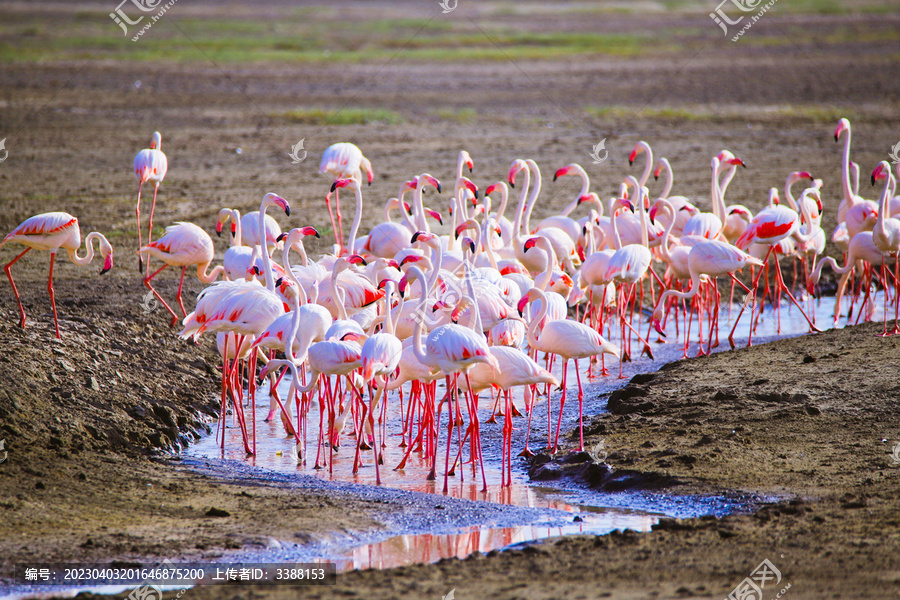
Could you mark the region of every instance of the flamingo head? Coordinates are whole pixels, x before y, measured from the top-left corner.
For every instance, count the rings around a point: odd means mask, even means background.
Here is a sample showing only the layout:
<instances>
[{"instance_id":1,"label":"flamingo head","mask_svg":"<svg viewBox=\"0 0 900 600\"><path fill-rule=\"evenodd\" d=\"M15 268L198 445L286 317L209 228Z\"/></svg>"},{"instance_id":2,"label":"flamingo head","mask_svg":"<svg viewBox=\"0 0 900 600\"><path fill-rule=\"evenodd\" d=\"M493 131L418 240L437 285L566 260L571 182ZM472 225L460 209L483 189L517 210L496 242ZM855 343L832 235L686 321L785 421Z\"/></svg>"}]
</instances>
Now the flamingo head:
<instances>
[{"instance_id":1,"label":"flamingo head","mask_svg":"<svg viewBox=\"0 0 900 600\"><path fill-rule=\"evenodd\" d=\"M747 166L742 159L741 159L737 157L733 157L733 158L727 160L726 163L735 166L741 166L745 168L747 168Z\"/></svg>"},{"instance_id":2,"label":"flamingo head","mask_svg":"<svg viewBox=\"0 0 900 600\"><path fill-rule=\"evenodd\" d=\"M664 164L661 158L660 160L655 168L653 172L654 180L658 180L659 176L664 168Z\"/></svg>"},{"instance_id":3,"label":"flamingo head","mask_svg":"<svg viewBox=\"0 0 900 600\"><path fill-rule=\"evenodd\" d=\"M635 210L634 206L631 201L626 198L618 198L613 204L613 210L620 208L627 208L633 213Z\"/></svg>"},{"instance_id":4,"label":"flamingo head","mask_svg":"<svg viewBox=\"0 0 900 600\"><path fill-rule=\"evenodd\" d=\"M635 147L630 154L628 159L629 163L629 166L633 166L633 164L637 156L641 151L642 153L642 147L641 149L640 145L636 145Z\"/></svg>"},{"instance_id":5,"label":"flamingo head","mask_svg":"<svg viewBox=\"0 0 900 600\"><path fill-rule=\"evenodd\" d=\"M365 341L365 336L364 336L357 332L348 332L342 336L340 341L348 341L360 343Z\"/></svg>"},{"instance_id":6,"label":"flamingo head","mask_svg":"<svg viewBox=\"0 0 900 600\"><path fill-rule=\"evenodd\" d=\"M835 142L839 141L840 136L845 130L850 131L850 125L849 121L845 118L841 118L838 123L836 128L834 132L834 136Z\"/></svg>"},{"instance_id":7,"label":"flamingo head","mask_svg":"<svg viewBox=\"0 0 900 600\"><path fill-rule=\"evenodd\" d=\"M412 215L413 213L412 209L409 203L405 202L403 202L403 208L408 215Z\"/></svg>"},{"instance_id":8,"label":"flamingo head","mask_svg":"<svg viewBox=\"0 0 900 600\"><path fill-rule=\"evenodd\" d=\"M440 224L443 225L443 220L441 214L437 211L425 207L425 213L429 216L435 220Z\"/></svg>"},{"instance_id":9,"label":"flamingo head","mask_svg":"<svg viewBox=\"0 0 900 600\"><path fill-rule=\"evenodd\" d=\"M539 237L532 237L528 238L524 244L524 252L526 252L530 249L535 247L538 243Z\"/></svg>"},{"instance_id":10,"label":"flamingo head","mask_svg":"<svg viewBox=\"0 0 900 600\"><path fill-rule=\"evenodd\" d=\"M266 205L276 206L280 208L285 212L286 216L290 216L290 207L288 201L276 194L272 193L267 193L264 197L263 204Z\"/></svg>"},{"instance_id":11,"label":"flamingo head","mask_svg":"<svg viewBox=\"0 0 900 600\"><path fill-rule=\"evenodd\" d=\"M464 188L471 192L476 200L478 197L478 189L476 185L472 181L465 177L460 177L456 184L460 187Z\"/></svg>"},{"instance_id":12,"label":"flamingo head","mask_svg":"<svg viewBox=\"0 0 900 600\"><path fill-rule=\"evenodd\" d=\"M100 272L101 275L107 272L113 268L113 249L110 243L103 238L100 238L100 250L104 260L104 264Z\"/></svg>"},{"instance_id":13,"label":"flamingo head","mask_svg":"<svg viewBox=\"0 0 900 600\"><path fill-rule=\"evenodd\" d=\"M583 195L578 198L578 204L586 203L591 203L600 204L600 200L598 195L594 192L590 192L590 193Z\"/></svg>"},{"instance_id":14,"label":"flamingo head","mask_svg":"<svg viewBox=\"0 0 900 600\"><path fill-rule=\"evenodd\" d=\"M349 178L337 178L333 183L331 187L331 193L335 192L336 189L343 188L349 188L355 191L359 189L359 183L355 179Z\"/></svg>"},{"instance_id":15,"label":"flamingo head","mask_svg":"<svg viewBox=\"0 0 900 600\"><path fill-rule=\"evenodd\" d=\"M518 172L523 170L528 169L528 165L523 159L517 159L512 162L508 175L508 181L510 186L514 188L515 186L515 178Z\"/></svg>"},{"instance_id":16,"label":"flamingo head","mask_svg":"<svg viewBox=\"0 0 900 600\"><path fill-rule=\"evenodd\" d=\"M157 149L157 150L161 149L161 134L157 131L152 134L152 135L149 147L151 149Z\"/></svg>"},{"instance_id":17,"label":"flamingo head","mask_svg":"<svg viewBox=\"0 0 900 600\"><path fill-rule=\"evenodd\" d=\"M569 174L569 171L572 169L573 165L568 165L561 168L556 171L554 175L553 179L554 183L558 178Z\"/></svg>"},{"instance_id":18,"label":"flamingo head","mask_svg":"<svg viewBox=\"0 0 900 600\"><path fill-rule=\"evenodd\" d=\"M526 295L522 296L517 303L517 310L520 316L523 316L526 305L532 300L527 293Z\"/></svg>"},{"instance_id":19,"label":"flamingo head","mask_svg":"<svg viewBox=\"0 0 900 600\"><path fill-rule=\"evenodd\" d=\"M232 210L228 208L224 208L219 211L217 215L216 230L217 235L220 236L225 222L232 218ZM235 222L232 222L232 229L233 235L236 228Z\"/></svg>"},{"instance_id":20,"label":"flamingo head","mask_svg":"<svg viewBox=\"0 0 900 600\"><path fill-rule=\"evenodd\" d=\"M661 325L661 320L663 316L663 307L661 303L654 311L651 318L652 327L656 330L658 334L664 337L667 336Z\"/></svg>"},{"instance_id":21,"label":"flamingo head","mask_svg":"<svg viewBox=\"0 0 900 600\"><path fill-rule=\"evenodd\" d=\"M357 254L351 254L346 257L346 261L350 264L355 264L365 266L368 264L363 257Z\"/></svg>"},{"instance_id":22,"label":"flamingo head","mask_svg":"<svg viewBox=\"0 0 900 600\"><path fill-rule=\"evenodd\" d=\"M371 162L363 156L361 160L361 165L366 172L367 178L367 183L370 187L373 182L374 178L374 173L372 169Z\"/></svg>"},{"instance_id":23,"label":"flamingo head","mask_svg":"<svg viewBox=\"0 0 900 600\"><path fill-rule=\"evenodd\" d=\"M476 245L474 240L471 237L467 236L462 239L461 242L464 248L468 248L473 255L476 251Z\"/></svg>"},{"instance_id":24,"label":"flamingo head","mask_svg":"<svg viewBox=\"0 0 900 600\"><path fill-rule=\"evenodd\" d=\"M885 161L881 161L876 167L873 171L871 175L871 184L874 186L878 180L885 178L890 173L890 169L889 164Z\"/></svg>"},{"instance_id":25,"label":"flamingo head","mask_svg":"<svg viewBox=\"0 0 900 600\"><path fill-rule=\"evenodd\" d=\"M437 235L433 233L422 231L418 231L412 235L410 244L414 244L420 242L432 245L440 243L439 239Z\"/></svg>"},{"instance_id":26,"label":"flamingo head","mask_svg":"<svg viewBox=\"0 0 900 600\"><path fill-rule=\"evenodd\" d=\"M772 205L780 205L780 197L777 188L772 187L769 191L769 203Z\"/></svg>"},{"instance_id":27,"label":"flamingo head","mask_svg":"<svg viewBox=\"0 0 900 600\"><path fill-rule=\"evenodd\" d=\"M403 258L399 264L401 268L410 263L414 264L420 261L424 260L425 256L414 254L410 254Z\"/></svg>"}]
</instances>

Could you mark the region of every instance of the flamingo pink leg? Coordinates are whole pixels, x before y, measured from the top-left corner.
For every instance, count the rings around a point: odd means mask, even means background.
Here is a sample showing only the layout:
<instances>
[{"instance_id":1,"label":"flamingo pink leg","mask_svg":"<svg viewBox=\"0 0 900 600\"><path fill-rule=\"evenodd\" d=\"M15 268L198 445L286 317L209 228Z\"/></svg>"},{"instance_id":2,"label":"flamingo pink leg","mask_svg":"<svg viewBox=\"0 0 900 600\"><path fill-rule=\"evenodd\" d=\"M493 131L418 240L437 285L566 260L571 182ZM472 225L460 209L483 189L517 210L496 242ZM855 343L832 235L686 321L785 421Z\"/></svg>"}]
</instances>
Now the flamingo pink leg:
<instances>
[{"instance_id":1,"label":"flamingo pink leg","mask_svg":"<svg viewBox=\"0 0 900 600\"><path fill-rule=\"evenodd\" d=\"M25 311L11 273L11 266L32 249L28 247L15 257L12 261L5 265L4 269L10 282L16 298L20 315L20 322L19 324L21 328L25 328L26 316Z\"/></svg>"},{"instance_id":2,"label":"flamingo pink leg","mask_svg":"<svg viewBox=\"0 0 900 600\"><path fill-rule=\"evenodd\" d=\"M171 326L174 326L178 320L177 315L167 302L163 299L156 289L151 285L150 281L169 265L165 264L151 274L144 277L143 281L144 285L148 288L172 316ZM148 260L148 266L149 264L149 258Z\"/></svg>"},{"instance_id":3,"label":"flamingo pink leg","mask_svg":"<svg viewBox=\"0 0 900 600\"><path fill-rule=\"evenodd\" d=\"M58 322L57 309L55 301L55 291L53 285L53 273L56 254L56 250L50 252L50 263L48 285L48 293L50 297L54 319L55 329L57 339L61 339L59 329Z\"/></svg>"},{"instance_id":4,"label":"flamingo pink leg","mask_svg":"<svg viewBox=\"0 0 900 600\"><path fill-rule=\"evenodd\" d=\"M139 186L137 198L137 202L135 211L137 222L137 229L139 238L139 242L138 247L143 248L141 228L140 211L140 207L142 187L143 181L139 182ZM139 272L143 272L143 255L139 253Z\"/></svg>"},{"instance_id":5,"label":"flamingo pink leg","mask_svg":"<svg viewBox=\"0 0 900 600\"><path fill-rule=\"evenodd\" d=\"M152 200L151 210L149 218L148 233L148 244L152 243L152 233L153 219L155 208L155 204L157 199L158 187L158 182L154 187L153 202ZM148 259L147 270L147 274L149 274L149 257Z\"/></svg>"}]
</instances>

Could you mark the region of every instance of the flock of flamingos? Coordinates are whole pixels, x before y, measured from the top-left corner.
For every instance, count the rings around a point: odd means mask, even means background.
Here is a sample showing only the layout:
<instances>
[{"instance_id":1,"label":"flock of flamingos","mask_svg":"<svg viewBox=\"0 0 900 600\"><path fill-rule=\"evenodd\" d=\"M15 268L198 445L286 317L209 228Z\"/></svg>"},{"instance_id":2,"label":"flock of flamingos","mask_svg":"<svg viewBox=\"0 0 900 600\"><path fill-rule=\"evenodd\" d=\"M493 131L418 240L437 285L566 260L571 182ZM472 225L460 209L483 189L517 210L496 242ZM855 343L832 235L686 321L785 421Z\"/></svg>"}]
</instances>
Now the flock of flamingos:
<instances>
[{"instance_id":1,"label":"flock of flamingos","mask_svg":"<svg viewBox=\"0 0 900 600\"><path fill-rule=\"evenodd\" d=\"M841 177L843 195L831 240L845 252L843 267L830 258L815 260L825 249L819 181L803 170L789 173L782 198L775 187L769 191L769 205L755 215L744 205L725 205L726 188L744 162L726 149L711 159L711 212L702 211L686 197L671 195L673 173L665 157L654 162L649 144L638 142L628 161L647 159L641 177L626 176L617 196L604 201L591 190L587 173L576 163L557 170L553 178L578 175L582 189L563 210L533 226L530 216L541 191L542 175L535 161L514 159L506 178L481 190L462 173L474 165L467 151L459 152L450 208L451 236L432 233L429 220L442 221L444 214L425 206L425 190L442 184L427 172L402 183L398 196L385 202L383 221L360 237L363 174L372 183L372 165L355 145L341 142L326 149L319 170L333 179L326 201L336 242L333 253L311 261L302 240L319 232L310 225L284 232L266 212L270 207L291 215L288 201L272 192L265 195L257 212L246 214L225 207L218 213L217 234L229 227L231 243L221 264L211 269L215 249L211 235L193 223L178 222L152 241L152 224L157 192L168 170L159 132L135 158L140 267L144 283L177 322L180 317L151 284L165 267L182 267L177 300L183 319L182 339L215 332L223 360L220 427L223 446L225 417L230 409L249 454L256 448L255 409L245 421L243 377L247 376L251 406L255 406L257 361L265 363L257 376L271 379L269 420L279 412L286 432L296 438L299 458L305 460L309 408L318 399L319 425L315 467L329 464L343 437L355 437L354 473L370 450L377 473L383 460L385 410L390 392L398 389L405 455L398 468L416 451L431 465L429 479L436 477L443 406L447 406L443 459L445 488L468 443L471 468L478 466L486 489L478 409L480 393L488 389L494 401L491 420L503 416L503 484L511 483L512 417L520 416L509 390L523 385L529 424L536 400L546 394L548 405L548 447L555 453L567 390L568 361L573 360L578 384L580 450L583 446L580 358L606 375L605 354L630 361L632 341L651 357L650 336L673 318L687 354L695 317L701 353L718 344L720 292L716 278L727 277L746 294L733 326L750 306L751 336L768 299L776 312L784 295L816 329L782 276L779 256L798 260L810 295L826 263L841 275L839 297L849 288L853 303L862 296L860 313L871 319L875 304L873 287L884 289L885 335L900 332L897 260L900 238L900 196L894 197L896 179L884 161L871 174L872 185L884 180L879 203L858 196L859 167L850 161L850 123L841 118L833 136L844 141ZM32 248L51 252L48 290L59 337L53 282L53 260L61 247L77 265L91 263L96 239L106 272L113 264L113 248L101 233L89 233L84 257L77 218L61 211L29 217L3 239L27 247L4 267L17 299L22 328L27 320L10 268ZM198 279L210 285L199 294L194 311L187 313L181 296L185 270L196 266ZM556 357L563 362L559 418L554 428L550 419L550 391L560 383L551 372ZM340 192L355 194L356 212L346 242L340 208ZM146 244L141 233L140 201L143 184L154 185ZM645 185L650 175L667 177L664 191L654 200ZM290 396L282 402L274 383L291 371ZM519 193L511 221L505 216L511 193ZM894 304L895 326L887 331L888 299ZM590 210L580 220L569 216L582 204ZM795 198L791 188L800 181L809 185ZM641 317L642 306L653 306L648 324ZM447 391L439 401L435 389L442 378ZM291 264L291 249L299 252L299 264ZM749 266L749 278L734 275ZM456 455L450 459L455 430ZM153 259L163 264L151 273Z\"/></svg>"}]
</instances>

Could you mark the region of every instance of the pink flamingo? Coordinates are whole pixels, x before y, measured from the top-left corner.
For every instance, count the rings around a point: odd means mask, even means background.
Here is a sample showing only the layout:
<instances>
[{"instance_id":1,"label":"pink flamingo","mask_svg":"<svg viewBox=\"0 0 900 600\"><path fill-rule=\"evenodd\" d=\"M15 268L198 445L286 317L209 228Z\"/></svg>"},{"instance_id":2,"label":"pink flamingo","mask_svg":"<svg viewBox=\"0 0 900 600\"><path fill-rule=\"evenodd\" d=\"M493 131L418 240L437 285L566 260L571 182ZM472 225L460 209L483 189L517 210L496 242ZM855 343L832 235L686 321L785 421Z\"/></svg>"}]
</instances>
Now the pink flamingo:
<instances>
[{"instance_id":1,"label":"pink flamingo","mask_svg":"<svg viewBox=\"0 0 900 600\"><path fill-rule=\"evenodd\" d=\"M162 260L165 264L153 273L144 277L143 283L172 315L171 327L178 321L177 315L150 283L152 279L168 266L183 267L176 298L181 309L183 316L187 316L182 299L184 277L187 266L196 265L198 278L204 283L209 284L215 281L225 270L224 266L217 266L209 273L208 268L214 257L214 246L211 238L204 230L192 223L186 222L179 222L167 228L164 235L159 239L144 246L138 252L143 252Z\"/></svg>"},{"instance_id":2,"label":"pink flamingo","mask_svg":"<svg viewBox=\"0 0 900 600\"><path fill-rule=\"evenodd\" d=\"M552 452L556 452L560 427L564 405L566 400L567 366L570 359L574 360L579 389L578 395L579 405L579 450L583 450L583 391L577 359L595 356L604 353L620 356L619 348L605 340L600 334L590 327L579 322L566 319L550 320L545 323L538 339L537 334L538 323L546 317L548 304L544 292L537 288L532 288L526 296L528 303L539 299L543 305L537 317L531 321L527 333L528 345L538 351L559 355L563 359L562 376L563 393L560 402L560 411L552 448Z\"/></svg>"},{"instance_id":3,"label":"pink flamingo","mask_svg":"<svg viewBox=\"0 0 900 600\"><path fill-rule=\"evenodd\" d=\"M161 149L161 135L158 131L153 133L149 147L138 152L133 161L133 168L139 185L136 208L137 225L139 237L139 247L143 246L141 233L140 206L142 187L144 183L151 182L154 186L153 198L149 220L148 233L148 245L152 240L152 231L153 217L158 189L167 172L167 158ZM139 271L143 271L143 255L139 255Z\"/></svg>"},{"instance_id":4,"label":"pink flamingo","mask_svg":"<svg viewBox=\"0 0 900 600\"><path fill-rule=\"evenodd\" d=\"M329 146L323 154L319 167L320 173L330 175L334 180L352 178L361 184L362 176L361 170L366 170L368 185L372 184L374 178L371 163L356 145L348 142L341 142ZM331 192L326 195L325 199L331 220L332 228L335 234L339 249L338 253L343 255L344 247L343 241L342 218L340 208L339 195L332 186ZM337 227L335 227L335 221L330 202L331 193L335 193L337 221Z\"/></svg>"},{"instance_id":5,"label":"pink flamingo","mask_svg":"<svg viewBox=\"0 0 900 600\"><path fill-rule=\"evenodd\" d=\"M885 178L885 185L880 200L880 206L878 218L873 233L873 241L878 249L886 255L894 257L895 311L895 326L892 333L900 333L900 323L898 323L898 314L900 314L900 296L897 292L898 284L898 253L900 253L900 220L888 217L889 207L889 200L893 195L896 188L896 180L890 170L890 165L885 161L881 161L873 172L871 178L873 186L880 178ZM883 335L887 335L887 277L885 265L882 261L882 279L884 286L884 299L885 303L884 328Z\"/></svg>"},{"instance_id":6,"label":"pink flamingo","mask_svg":"<svg viewBox=\"0 0 900 600\"><path fill-rule=\"evenodd\" d=\"M652 325L660 335L665 335L660 323L664 315L667 300L670 296L683 299L694 298L698 293L705 278L716 278L723 275L728 275L749 293L745 305L753 292L734 277L733 273L748 264L762 266L761 261L727 243L712 240L694 245L688 255L688 263L691 280L691 288L686 292L670 289L661 294L651 319ZM707 353L711 347L713 323L717 323L715 316L710 325ZM732 348L734 347L733 337L734 327L728 338ZM686 348L689 341L689 329L684 340ZM718 305L712 314L718 314ZM741 315L740 313L735 321L735 327Z\"/></svg>"},{"instance_id":7,"label":"pink flamingo","mask_svg":"<svg viewBox=\"0 0 900 600\"><path fill-rule=\"evenodd\" d=\"M82 266L89 264L94 258L93 240L98 239L100 252L104 259L104 265L100 273L101 275L113 267L113 248L105 237L97 232L92 232L87 235L85 241L87 253L83 258L77 253L81 246L81 236L77 218L65 212L50 212L33 216L27 219L5 237L0 246L8 242L19 243L27 247L3 268L6 273L15 294L20 315L20 327L25 328L26 314L11 273L11 267L31 249L50 251L50 264L47 290L52 304L56 337L60 340L53 276L54 264L57 251L62 247L66 250L71 261L76 264Z\"/></svg>"}]
</instances>

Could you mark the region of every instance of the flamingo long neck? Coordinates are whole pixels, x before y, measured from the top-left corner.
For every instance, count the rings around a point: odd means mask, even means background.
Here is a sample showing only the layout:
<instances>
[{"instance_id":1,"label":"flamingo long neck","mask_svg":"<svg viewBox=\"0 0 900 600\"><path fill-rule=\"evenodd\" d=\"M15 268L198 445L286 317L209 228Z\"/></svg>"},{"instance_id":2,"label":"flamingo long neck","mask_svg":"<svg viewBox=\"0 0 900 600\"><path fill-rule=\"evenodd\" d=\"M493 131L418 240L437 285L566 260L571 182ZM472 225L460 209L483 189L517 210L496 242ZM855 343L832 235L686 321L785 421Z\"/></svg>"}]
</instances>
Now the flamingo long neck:
<instances>
[{"instance_id":1,"label":"flamingo long neck","mask_svg":"<svg viewBox=\"0 0 900 600\"><path fill-rule=\"evenodd\" d=\"M792 173L787 179L785 185L785 194L786 200L789 206L795 211L799 212L800 210L796 201L792 194L792 186L800 179Z\"/></svg>"},{"instance_id":2,"label":"flamingo long neck","mask_svg":"<svg viewBox=\"0 0 900 600\"><path fill-rule=\"evenodd\" d=\"M590 182L589 177L584 169L580 167L572 167L580 177L582 181L582 187L577 197L564 208L560 215L563 216L567 216L575 210L579 204L581 197L588 194Z\"/></svg>"},{"instance_id":3,"label":"flamingo long neck","mask_svg":"<svg viewBox=\"0 0 900 600\"><path fill-rule=\"evenodd\" d=\"M350 236L348 240L348 245L350 248L351 253L355 251L355 243L362 217L363 203L361 189L361 184L357 184L355 187L356 209L353 222L351 227Z\"/></svg>"},{"instance_id":4,"label":"flamingo long neck","mask_svg":"<svg viewBox=\"0 0 900 600\"><path fill-rule=\"evenodd\" d=\"M267 245L265 223L266 208L273 203L265 196L260 206L258 214L258 224L259 242L261 247L266 289L272 292L275 291L274 279Z\"/></svg>"},{"instance_id":5,"label":"flamingo long neck","mask_svg":"<svg viewBox=\"0 0 900 600\"><path fill-rule=\"evenodd\" d=\"M347 268L347 263L336 263L332 273L331 279L333 296L337 309L340 320L347 320L348 318L344 301L343 290L337 285L337 278L340 272Z\"/></svg>"},{"instance_id":6,"label":"flamingo long neck","mask_svg":"<svg viewBox=\"0 0 900 600\"><path fill-rule=\"evenodd\" d=\"M666 226L662 236L659 252L665 261L671 264L673 259L669 246L669 243L671 232L675 224L677 215L676 215L674 207L668 200L660 199L656 201L666 212L669 217L669 221Z\"/></svg>"},{"instance_id":7,"label":"flamingo long neck","mask_svg":"<svg viewBox=\"0 0 900 600\"><path fill-rule=\"evenodd\" d=\"M553 267L558 263L552 246L547 238L543 237L539 237L537 243L537 248L542 249L547 256L547 266L544 271L539 277L540 281L535 280L535 287L542 291L546 291L552 279Z\"/></svg>"},{"instance_id":8,"label":"flamingo long neck","mask_svg":"<svg viewBox=\"0 0 900 600\"><path fill-rule=\"evenodd\" d=\"M660 297L657 306L665 306L664 303L667 297L672 296L682 299L689 299L694 297L699 291L702 280L702 274L691 266L690 270L691 274L691 285L689 291L681 291L674 289L667 289Z\"/></svg>"},{"instance_id":9,"label":"flamingo long neck","mask_svg":"<svg viewBox=\"0 0 900 600\"><path fill-rule=\"evenodd\" d=\"M207 272L212 261L197 265L197 276L204 284L210 284L217 280L219 276L225 274L225 267L221 265L216 266L211 272Z\"/></svg>"},{"instance_id":10,"label":"flamingo long neck","mask_svg":"<svg viewBox=\"0 0 900 600\"><path fill-rule=\"evenodd\" d=\"M391 299L393 296L396 285L393 280L388 280L385 285L385 292L384 297L385 307L384 316L385 314L384 325L385 333L392 335L395 335L395 322L391 312ZM399 318L399 312L398 310L397 318Z\"/></svg>"},{"instance_id":11,"label":"flamingo long neck","mask_svg":"<svg viewBox=\"0 0 900 600\"><path fill-rule=\"evenodd\" d=\"M405 195L409 192L410 188L404 183L400 188L399 197L398 199L401 212L401 216L403 223L407 228L411 234L418 230L415 223L405 209ZM416 213L416 208L414 202L413 211L413 217Z\"/></svg>"},{"instance_id":12,"label":"flamingo long neck","mask_svg":"<svg viewBox=\"0 0 900 600\"><path fill-rule=\"evenodd\" d=\"M432 249L434 253L434 259L431 272L428 281L427 290L431 290L435 288L442 268L443 256L443 248L441 243L438 240L437 243L432 244L428 244Z\"/></svg>"},{"instance_id":13,"label":"flamingo long neck","mask_svg":"<svg viewBox=\"0 0 900 600\"><path fill-rule=\"evenodd\" d=\"M713 157L711 164L712 175L711 178L711 190L710 194L713 214L723 223L725 219L725 207L724 202L719 184L719 178L721 171L721 165L718 157Z\"/></svg>"},{"instance_id":14,"label":"flamingo long neck","mask_svg":"<svg viewBox=\"0 0 900 600\"><path fill-rule=\"evenodd\" d=\"M398 208L398 199L394 198L391 198L386 201L384 208L383 218L383 222L388 223L393 223L391 213Z\"/></svg>"},{"instance_id":15,"label":"flamingo long neck","mask_svg":"<svg viewBox=\"0 0 900 600\"><path fill-rule=\"evenodd\" d=\"M98 232L92 232L85 238L86 254L84 257L80 257L77 253L80 248L72 249L67 249L68 255L71 261L75 264L80 266L84 266L90 263L94 257L93 240L100 239L107 240L104 236Z\"/></svg>"},{"instance_id":16,"label":"flamingo long neck","mask_svg":"<svg viewBox=\"0 0 900 600\"><path fill-rule=\"evenodd\" d=\"M495 219L499 222L503 218L507 207L509 195L507 185L503 182L499 185L501 192L501 199Z\"/></svg>"},{"instance_id":17,"label":"flamingo long neck","mask_svg":"<svg viewBox=\"0 0 900 600\"><path fill-rule=\"evenodd\" d=\"M645 142L642 141L637 144L642 147L646 156L646 163L640 179L640 186L644 186L648 180L653 167L653 157L651 147Z\"/></svg>"},{"instance_id":18,"label":"flamingo long neck","mask_svg":"<svg viewBox=\"0 0 900 600\"><path fill-rule=\"evenodd\" d=\"M291 248L298 244L301 249L303 248L302 241L298 240L295 244L291 244L285 243L282 252L283 264L286 274L289 278L297 287L297 298L298 306L308 304L308 298L305 289L300 283L296 275L293 271L290 263L290 259L289 255Z\"/></svg>"},{"instance_id":19,"label":"flamingo long neck","mask_svg":"<svg viewBox=\"0 0 900 600\"><path fill-rule=\"evenodd\" d=\"M521 191L519 200L517 206L514 222L514 227L513 231L515 242L519 245L522 235L522 228L523 218L526 206L526 200L530 186L530 171L527 169L523 169L524 173L524 180Z\"/></svg>"},{"instance_id":20,"label":"flamingo long neck","mask_svg":"<svg viewBox=\"0 0 900 600\"><path fill-rule=\"evenodd\" d=\"M481 226L480 239L483 240L483 249L488 258L491 268L498 270L498 267L495 254L494 255L490 226L492 220L486 217Z\"/></svg>"},{"instance_id":21,"label":"flamingo long neck","mask_svg":"<svg viewBox=\"0 0 900 600\"><path fill-rule=\"evenodd\" d=\"M484 337L484 329L477 301L469 266L467 264L464 269L464 278L466 282L467 296L471 303L472 317L470 321L470 326L479 336Z\"/></svg>"},{"instance_id":22,"label":"flamingo long neck","mask_svg":"<svg viewBox=\"0 0 900 600\"><path fill-rule=\"evenodd\" d=\"M611 206L611 217L610 219L613 236L613 240L615 249L617 250L621 249L622 245L621 239L618 232L617 222L618 216L615 201Z\"/></svg>"},{"instance_id":23,"label":"flamingo long neck","mask_svg":"<svg viewBox=\"0 0 900 600\"><path fill-rule=\"evenodd\" d=\"M232 209L232 220L235 225L235 233L231 243L232 246L240 247L242 244L242 232L241 217L240 213L238 209Z\"/></svg>"},{"instance_id":24,"label":"flamingo long neck","mask_svg":"<svg viewBox=\"0 0 900 600\"><path fill-rule=\"evenodd\" d=\"M541 306L537 315L533 318L529 324L527 332L527 340L530 347L537 348L540 343L537 334L537 330L540 323L543 322L546 317L549 307L546 296L542 290L538 289L533 289L533 293L541 300Z\"/></svg>"},{"instance_id":25,"label":"flamingo long neck","mask_svg":"<svg viewBox=\"0 0 900 600\"><path fill-rule=\"evenodd\" d=\"M425 319L425 313L428 296L431 288L426 282L424 274L421 270L416 267L410 267L407 277L420 281L424 287L417 309L417 313L419 317L416 321L414 328L412 347L413 352L416 357L422 364L429 365L431 361L422 342L422 330Z\"/></svg>"},{"instance_id":26,"label":"flamingo long neck","mask_svg":"<svg viewBox=\"0 0 900 600\"><path fill-rule=\"evenodd\" d=\"M659 161L663 166L666 176L666 178L663 191L659 198L667 198L673 186L674 180L673 172L670 164L668 160L664 157L659 159Z\"/></svg>"},{"instance_id":27,"label":"flamingo long neck","mask_svg":"<svg viewBox=\"0 0 900 600\"><path fill-rule=\"evenodd\" d=\"M806 225L806 231L805 233L800 229L793 235L794 239L801 243L805 243L813 239L816 233L816 229L812 222L809 203L807 199L810 191L804 191L800 201L800 210Z\"/></svg>"},{"instance_id":28,"label":"flamingo long neck","mask_svg":"<svg viewBox=\"0 0 900 600\"><path fill-rule=\"evenodd\" d=\"M425 178L420 175L417 181L413 196L413 205L416 228L419 231L423 231L430 232L425 216L423 198L423 191L425 183Z\"/></svg>"},{"instance_id":29,"label":"flamingo long neck","mask_svg":"<svg viewBox=\"0 0 900 600\"><path fill-rule=\"evenodd\" d=\"M821 272L826 264L830 265L833 271L838 274L847 274L854 266L856 261L856 257L851 255L853 254L849 252L844 266L839 266L836 260L831 257L824 257L816 266L810 277L810 281L816 282L819 279Z\"/></svg>"},{"instance_id":30,"label":"flamingo long neck","mask_svg":"<svg viewBox=\"0 0 900 600\"><path fill-rule=\"evenodd\" d=\"M541 189L541 184L542 180L540 171L536 163L531 158L525 161L531 171L532 170L534 174L534 182L528 202L524 219L525 219L524 224L526 235L531 233L530 220L533 209Z\"/></svg>"},{"instance_id":31,"label":"flamingo long neck","mask_svg":"<svg viewBox=\"0 0 900 600\"><path fill-rule=\"evenodd\" d=\"M625 179L631 183L635 190L634 196L635 200L634 204L638 213L641 231L641 244L646 247L649 247L649 237L644 208L644 190L643 185L638 182L633 176L629 175ZM617 249L621 248L621 240L617 241ZM618 233L616 229L616 237L618 240ZM649 151L649 145L646 150Z\"/></svg>"},{"instance_id":32,"label":"flamingo long neck","mask_svg":"<svg viewBox=\"0 0 900 600\"><path fill-rule=\"evenodd\" d=\"M896 181L893 175L887 170L885 181L885 185L879 203L879 210L873 234L875 240L886 240L887 236L887 230L885 226L885 220L889 210L889 199L893 194L891 188L896 186Z\"/></svg>"},{"instance_id":33,"label":"flamingo long neck","mask_svg":"<svg viewBox=\"0 0 900 600\"><path fill-rule=\"evenodd\" d=\"M841 180L844 199L849 207L853 205L854 201L850 181L850 170L849 166L850 162L849 156L850 152L851 136L851 130L849 124L846 128L846 136L844 142L844 146L842 158L842 175Z\"/></svg>"},{"instance_id":34,"label":"flamingo long neck","mask_svg":"<svg viewBox=\"0 0 900 600\"><path fill-rule=\"evenodd\" d=\"M730 165L727 170L724 171L724 174L719 185L719 196L724 216L725 210L724 211L725 204L725 194L729 185L736 173L737 165Z\"/></svg>"}]
</instances>

